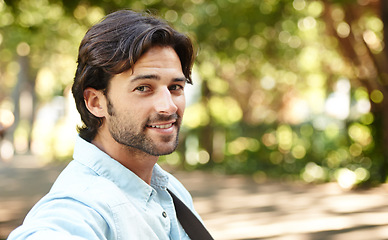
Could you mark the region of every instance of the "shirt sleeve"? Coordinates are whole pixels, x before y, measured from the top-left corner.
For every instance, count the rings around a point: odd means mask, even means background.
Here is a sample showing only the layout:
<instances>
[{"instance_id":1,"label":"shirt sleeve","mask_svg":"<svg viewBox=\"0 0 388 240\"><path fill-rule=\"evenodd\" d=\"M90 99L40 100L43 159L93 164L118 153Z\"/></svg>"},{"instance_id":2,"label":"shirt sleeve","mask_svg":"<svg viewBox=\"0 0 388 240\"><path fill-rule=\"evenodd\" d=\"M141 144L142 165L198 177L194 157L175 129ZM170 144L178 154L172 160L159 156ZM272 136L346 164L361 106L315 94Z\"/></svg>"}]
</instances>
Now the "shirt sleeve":
<instances>
[{"instance_id":1,"label":"shirt sleeve","mask_svg":"<svg viewBox=\"0 0 388 240\"><path fill-rule=\"evenodd\" d=\"M22 226L19 227L12 232L7 240L54 240L52 239L59 240L101 240L105 239L113 233L110 229L110 225L101 214L93 208L73 198L59 198L55 199L42 199L30 212L27 216Z\"/></svg>"}]
</instances>

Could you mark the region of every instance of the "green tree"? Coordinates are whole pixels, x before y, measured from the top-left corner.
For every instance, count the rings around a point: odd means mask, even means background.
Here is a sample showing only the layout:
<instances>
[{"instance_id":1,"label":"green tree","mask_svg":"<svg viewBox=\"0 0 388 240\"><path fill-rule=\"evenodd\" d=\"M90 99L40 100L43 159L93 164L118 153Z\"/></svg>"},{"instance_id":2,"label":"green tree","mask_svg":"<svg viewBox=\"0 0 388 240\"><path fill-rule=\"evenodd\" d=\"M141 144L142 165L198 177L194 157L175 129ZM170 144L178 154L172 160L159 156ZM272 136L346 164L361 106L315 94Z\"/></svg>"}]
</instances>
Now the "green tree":
<instances>
[{"instance_id":1,"label":"green tree","mask_svg":"<svg viewBox=\"0 0 388 240\"><path fill-rule=\"evenodd\" d=\"M350 176L352 184L363 182L384 182L386 178L388 151L384 145L388 140L388 112L383 107L387 100L386 91L387 74L384 67L387 61L385 34L387 2L374 0L344 1L316 0L312 1L300 0L217 0L213 1L195 0L85 0L81 1L41 0L30 1L24 0L0 1L0 77L2 106L7 108L7 96L13 96L16 110L23 89L35 89L37 103L41 104L67 92L73 78L78 44L87 28L107 13L122 8L155 12L180 30L188 33L195 42L199 54L194 68L195 88L201 88L197 101L189 106L184 121L183 141L179 152L165 158L166 162L183 165L188 168L211 167L217 171L252 174L258 180L268 177L301 178L307 181L327 181ZM27 124L17 119L15 135L32 128L34 123Z\"/></svg>"}]
</instances>

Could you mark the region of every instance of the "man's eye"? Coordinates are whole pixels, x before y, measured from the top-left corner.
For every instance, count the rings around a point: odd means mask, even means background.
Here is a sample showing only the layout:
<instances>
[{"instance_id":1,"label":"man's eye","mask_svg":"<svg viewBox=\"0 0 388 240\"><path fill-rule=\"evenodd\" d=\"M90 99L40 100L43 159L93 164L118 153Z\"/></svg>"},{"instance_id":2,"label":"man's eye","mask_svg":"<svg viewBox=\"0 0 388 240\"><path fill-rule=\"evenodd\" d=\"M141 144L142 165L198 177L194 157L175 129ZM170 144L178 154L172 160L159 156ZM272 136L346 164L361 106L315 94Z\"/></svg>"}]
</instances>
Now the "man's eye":
<instances>
[{"instance_id":1,"label":"man's eye","mask_svg":"<svg viewBox=\"0 0 388 240\"><path fill-rule=\"evenodd\" d=\"M139 86L135 88L136 91L145 92L150 90L151 89L147 86Z\"/></svg>"},{"instance_id":2,"label":"man's eye","mask_svg":"<svg viewBox=\"0 0 388 240\"><path fill-rule=\"evenodd\" d=\"M170 90L182 90L185 88L183 86L176 84L178 85L172 85L170 88Z\"/></svg>"}]
</instances>

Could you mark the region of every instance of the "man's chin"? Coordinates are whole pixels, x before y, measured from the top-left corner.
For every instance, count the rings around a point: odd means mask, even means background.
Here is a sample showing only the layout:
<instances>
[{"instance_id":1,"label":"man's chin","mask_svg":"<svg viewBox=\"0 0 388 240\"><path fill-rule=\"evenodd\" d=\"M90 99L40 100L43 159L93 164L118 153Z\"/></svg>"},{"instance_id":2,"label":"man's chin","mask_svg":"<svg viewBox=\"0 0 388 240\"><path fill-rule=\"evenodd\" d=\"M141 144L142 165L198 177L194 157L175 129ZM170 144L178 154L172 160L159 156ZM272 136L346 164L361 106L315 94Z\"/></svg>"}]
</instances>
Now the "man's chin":
<instances>
[{"instance_id":1,"label":"man's chin","mask_svg":"<svg viewBox=\"0 0 388 240\"><path fill-rule=\"evenodd\" d=\"M176 150L177 146L178 145L173 145L175 146L171 146L167 147L168 146L161 147L157 147L153 149L153 150L148 153L149 154L155 156L159 156L168 155L172 153Z\"/></svg>"},{"instance_id":2,"label":"man's chin","mask_svg":"<svg viewBox=\"0 0 388 240\"><path fill-rule=\"evenodd\" d=\"M174 135L164 136L162 138L158 137L155 138L138 136L135 138L127 139L115 137L117 135L112 135L116 142L123 145L128 147L130 151L137 150L135 151L140 151L153 156L159 156L166 155L170 154L176 150L178 143L178 135Z\"/></svg>"}]
</instances>

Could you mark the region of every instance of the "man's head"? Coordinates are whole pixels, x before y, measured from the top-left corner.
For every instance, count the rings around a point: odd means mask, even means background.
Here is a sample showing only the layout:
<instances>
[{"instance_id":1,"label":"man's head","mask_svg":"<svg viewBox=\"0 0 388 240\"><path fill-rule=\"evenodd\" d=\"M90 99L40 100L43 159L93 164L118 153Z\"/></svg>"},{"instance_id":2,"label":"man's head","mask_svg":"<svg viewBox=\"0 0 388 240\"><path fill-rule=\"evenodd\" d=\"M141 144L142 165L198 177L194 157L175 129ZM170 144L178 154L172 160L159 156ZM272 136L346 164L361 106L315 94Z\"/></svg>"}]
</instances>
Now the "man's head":
<instances>
[{"instance_id":1,"label":"man's head","mask_svg":"<svg viewBox=\"0 0 388 240\"><path fill-rule=\"evenodd\" d=\"M172 49L178 57L181 65L181 70L187 82L191 83L191 69L193 62L194 56L192 43L188 37L171 28L168 24L161 20L145 14L136 13L128 10L121 10L108 15L99 23L93 26L86 34L80 45L78 60L78 65L72 89L77 108L85 125L79 128L80 136L89 141L93 140L103 122L102 118L97 116L89 111L85 104L84 95L85 90L89 88L100 90L106 95L109 101L109 81L114 77L130 70L135 64L148 50L159 47Z\"/></svg>"}]
</instances>

